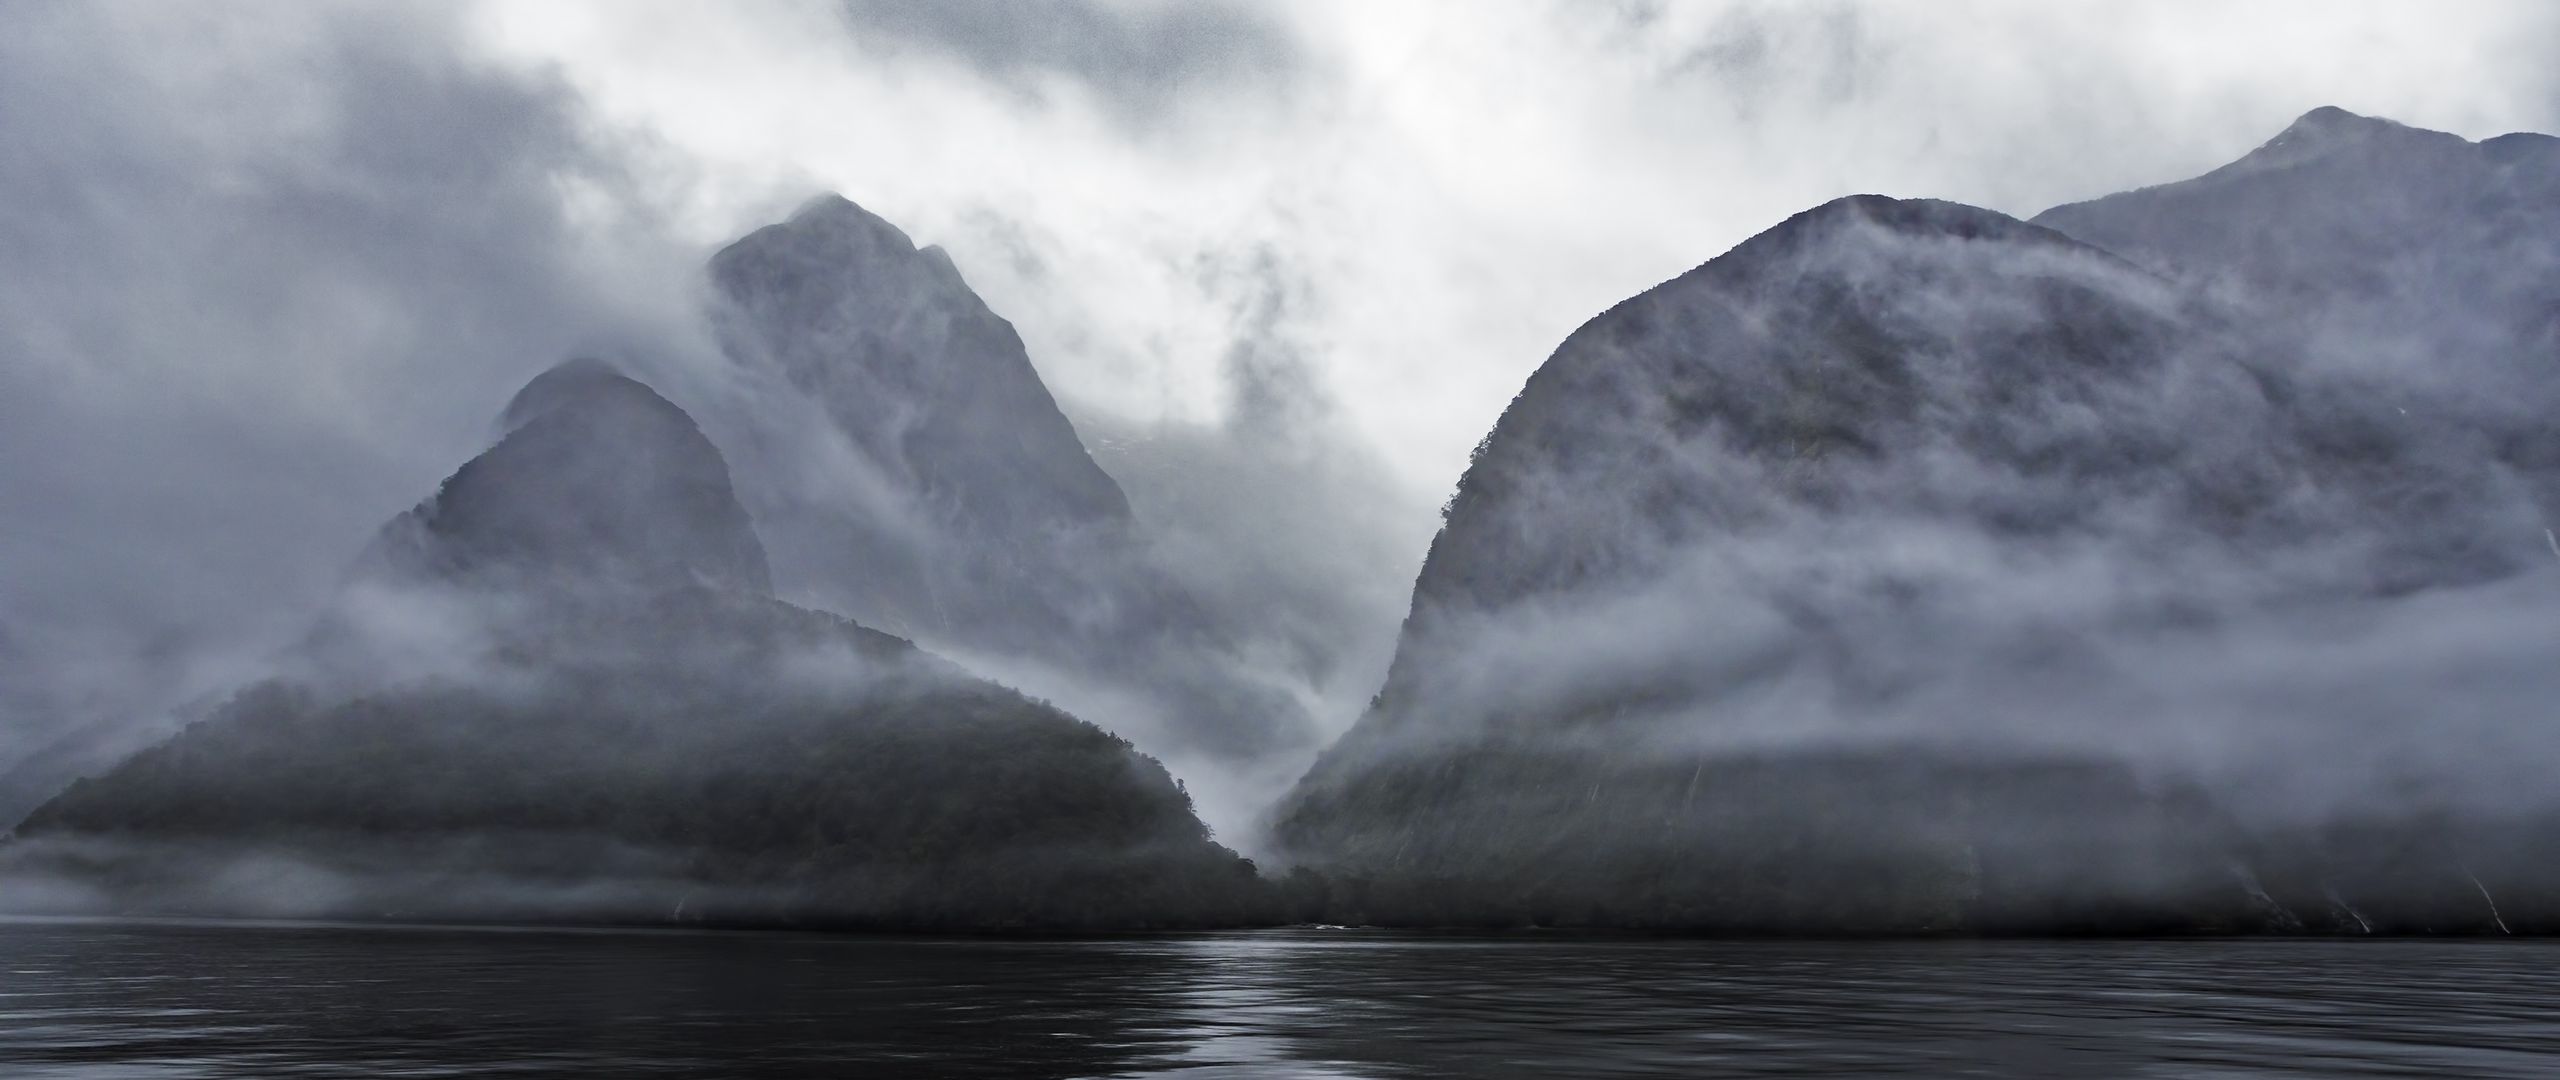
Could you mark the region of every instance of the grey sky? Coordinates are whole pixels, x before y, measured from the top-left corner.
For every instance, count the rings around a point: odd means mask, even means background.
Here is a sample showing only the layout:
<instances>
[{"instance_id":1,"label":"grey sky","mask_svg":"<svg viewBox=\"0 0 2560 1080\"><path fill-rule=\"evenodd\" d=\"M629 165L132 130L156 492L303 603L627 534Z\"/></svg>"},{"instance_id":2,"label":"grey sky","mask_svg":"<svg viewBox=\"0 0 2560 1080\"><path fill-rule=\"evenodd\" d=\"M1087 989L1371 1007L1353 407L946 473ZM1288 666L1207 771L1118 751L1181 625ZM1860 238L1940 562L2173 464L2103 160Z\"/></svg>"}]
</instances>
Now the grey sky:
<instances>
[{"instance_id":1,"label":"grey sky","mask_svg":"<svg viewBox=\"0 0 2560 1080\"><path fill-rule=\"evenodd\" d=\"M1955 199L2026 216L2058 203L2197 174L2242 154L2321 103L2477 136L2560 126L2560 9L2534 3L2333 4L1365 3L1335 0L1239 7L1098 1L1018 9L970 4L924 16L836 6L534 5L485 10L479 22L509 56L559 67L603 117L646 129L684 151L706 178L684 223L707 238L821 185L836 188L952 252L975 286L1020 326L1042 371L1074 409L1141 415L1209 416L1226 406L1220 360L1246 327L1248 278L1205 281L1195 267L1277 253L1280 273L1316 283L1286 320L1355 426L1421 488L1440 488L1530 369L1580 321L1810 204L1861 191ZM1144 44L1153 59L1129 68L1094 66ZM1151 110L1131 86L1163 87L1176 108ZM1219 32L1166 30L1178 18Z\"/></svg>"},{"instance_id":2,"label":"grey sky","mask_svg":"<svg viewBox=\"0 0 2560 1080\"><path fill-rule=\"evenodd\" d=\"M620 168L582 135L574 96L559 82L478 61L448 19L397 9L264 9L270 20L167 7L37 3L0 11L0 122L13 146L0 167L0 521L0 609L44 704L0 727L0 759L69 725L115 720L220 688L298 622L373 530L486 443L488 419L522 379L585 342L614 337L645 290L594 255L562 192L621 186Z\"/></svg>"},{"instance_id":3,"label":"grey sky","mask_svg":"<svg viewBox=\"0 0 2560 1080\"><path fill-rule=\"evenodd\" d=\"M1123 6L1103 0L949 0L930 4L889 0L844 0L843 8L852 38L861 46L892 57L904 50L919 50L961 61L987 80L1016 89L1032 102L1047 103L1046 85L1060 79L1088 91L1134 129L1151 128L1206 100L1222 104L1237 96L1285 95L1304 61L1293 38L1270 13L1250 4L1221 2Z\"/></svg>"}]
</instances>

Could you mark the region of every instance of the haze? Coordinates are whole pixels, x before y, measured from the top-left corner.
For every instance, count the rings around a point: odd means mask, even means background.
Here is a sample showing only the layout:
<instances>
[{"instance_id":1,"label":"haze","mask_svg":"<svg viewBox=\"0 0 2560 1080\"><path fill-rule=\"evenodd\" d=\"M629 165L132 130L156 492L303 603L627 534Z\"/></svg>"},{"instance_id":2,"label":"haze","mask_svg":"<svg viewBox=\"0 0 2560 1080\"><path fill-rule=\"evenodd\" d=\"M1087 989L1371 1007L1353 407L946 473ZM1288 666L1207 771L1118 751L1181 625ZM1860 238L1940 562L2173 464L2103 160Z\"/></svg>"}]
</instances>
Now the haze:
<instances>
[{"instance_id":1,"label":"haze","mask_svg":"<svg viewBox=\"0 0 2560 1080\"><path fill-rule=\"evenodd\" d=\"M2197 174L2240 156L2313 106L2330 105L2471 137L2560 129L2560 12L2545 4L2150 6L1723 4L1012 4L76 5L38 1L0 10L0 354L0 769L0 774L82 728L161 734L183 708L263 674L379 526L488 443L497 410L532 375L571 354L610 353L672 394L719 385L697 274L710 250L823 191L839 191L949 254L972 287L1019 330L1038 373L1167 549L1231 609L1261 609L1294 640L1324 643L1301 688L1323 738L1349 727L1380 683L1438 512L1476 443L1530 373L1582 321L1802 209L1851 192L1936 196L2015 214ZM1167 754L1220 836L1237 842L1319 742L1253 770ZM1073 686L1025 686L1074 705Z\"/></svg>"}]
</instances>

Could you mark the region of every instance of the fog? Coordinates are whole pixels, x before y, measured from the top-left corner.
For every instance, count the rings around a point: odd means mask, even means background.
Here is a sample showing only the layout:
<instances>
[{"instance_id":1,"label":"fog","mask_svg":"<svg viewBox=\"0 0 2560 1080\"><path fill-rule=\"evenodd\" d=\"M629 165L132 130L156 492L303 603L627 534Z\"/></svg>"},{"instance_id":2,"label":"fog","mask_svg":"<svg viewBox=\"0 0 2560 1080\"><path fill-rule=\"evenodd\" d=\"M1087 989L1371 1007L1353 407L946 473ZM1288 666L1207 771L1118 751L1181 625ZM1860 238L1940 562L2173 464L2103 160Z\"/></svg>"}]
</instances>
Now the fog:
<instances>
[{"instance_id":1,"label":"fog","mask_svg":"<svg viewBox=\"0 0 2560 1080\"><path fill-rule=\"evenodd\" d=\"M13 764L65 741L118 740L182 703L240 685L301 628L373 531L487 441L490 419L515 386L580 343L646 324L678 267L653 254L646 204L617 195L634 187L620 157L603 149L562 83L480 61L448 17L394 7L192 11L150 6L44 4L9 10L0 103L17 149L0 168L1 261L0 460L0 617L22 657L10 676L42 703L0 726L0 760ZM10 783L13 810L39 797L33 776Z\"/></svg>"},{"instance_id":2,"label":"fog","mask_svg":"<svg viewBox=\"0 0 2560 1080\"><path fill-rule=\"evenodd\" d=\"M1199 662L1303 709L1308 723L1247 756L1194 744L1165 692L1024 654L952 647L948 658L1132 739L1172 768L1221 840L1257 854L1259 816L1382 685L1440 509L1478 442L1533 370L1589 318L1809 206L1858 190L1947 198L2016 214L2206 172L2324 103L2471 137L2560 128L2560 14L2543 4L2159 6L2104 12L2023 4L1361 4L965 3L77 5L39 0L0 12L0 342L0 817L10 817L266 676L297 673L315 618L354 617L407 677L486 678L481 601L345 585L375 531L493 441L498 410L531 376L574 354L606 357L688 410L757 481L844 503L889 531L922 528L779 380L722 353L701 271L711 251L824 191L842 192L948 257L1003 319L1146 531L1155 565L1234 633ZM2356 532L2301 537L2281 558L2194 556L2137 500L2094 512L2092 543L2035 561L1881 502L1869 516L1778 519L1744 546L1635 551L1656 577L1469 629L1434 694L1456 715L1533 709L1669 673L1718 685L1712 726L1666 716L1666 749L1938 731L2113 753L2164 773L2212 775L2282 811L2312 815L2384 784L2418 799L2522 799L2542 738L2517 719L2560 688L2529 674L2556 641L2545 611L2560 578L2546 495L2473 461L2466 423L2549 416L2539 385L2393 383L2409 355L2351 341L2311 353L2339 370L2334 400L2285 410L2419 409L2415 475L2471 509L2404 519L2420 563L2486 559L2496 587L2454 574L2350 608L2281 605L2383 561ZM2217 477L2285 453L2218 352L2127 398L2030 411L2064 427L2003 437L2068 442L2096 409L2182 447L2175 459ZM1863 484L2047 511L2079 498L1925 447ZM2038 677L1981 686L1931 676L2018 650L2063 656ZM1767 582L1801 583L1855 662L1800 664L1807 601ZM2097 287L2164 311L2206 301L2128 270ZM2073 628L2161 618L2207 626L2181 635L2078 635ZM1643 523L1584 516L1574 533L1622 545ZM1707 467L1737 498L1768 477ZM2039 721L2065 703L2088 722L2066 731ZM1927 581L1926 619L1894 590ZM2248 311L2245 281L2208 301ZM2319 768L2271 769L2320 744ZM2373 520L2314 505L2305 521Z\"/></svg>"}]
</instances>

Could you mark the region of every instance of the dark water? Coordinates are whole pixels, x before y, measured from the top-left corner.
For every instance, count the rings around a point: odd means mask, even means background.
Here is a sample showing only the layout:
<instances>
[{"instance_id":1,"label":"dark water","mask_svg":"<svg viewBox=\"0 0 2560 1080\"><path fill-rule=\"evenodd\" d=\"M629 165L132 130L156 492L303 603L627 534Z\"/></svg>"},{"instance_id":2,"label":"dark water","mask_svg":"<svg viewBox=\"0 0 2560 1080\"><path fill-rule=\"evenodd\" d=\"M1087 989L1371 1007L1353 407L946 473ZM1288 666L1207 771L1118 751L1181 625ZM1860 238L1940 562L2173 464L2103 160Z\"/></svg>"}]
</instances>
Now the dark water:
<instances>
[{"instance_id":1,"label":"dark water","mask_svg":"<svg viewBox=\"0 0 2560 1080\"><path fill-rule=\"evenodd\" d=\"M1101 1076L1494 1077L1838 1075L1953 1076L2560 1076L2560 948L2532 942L1748 943L1525 938L1481 939L1302 931L1083 941L910 940L783 935L472 930L272 925L0 921L0 1078L376 1076L999 1077Z\"/></svg>"}]
</instances>

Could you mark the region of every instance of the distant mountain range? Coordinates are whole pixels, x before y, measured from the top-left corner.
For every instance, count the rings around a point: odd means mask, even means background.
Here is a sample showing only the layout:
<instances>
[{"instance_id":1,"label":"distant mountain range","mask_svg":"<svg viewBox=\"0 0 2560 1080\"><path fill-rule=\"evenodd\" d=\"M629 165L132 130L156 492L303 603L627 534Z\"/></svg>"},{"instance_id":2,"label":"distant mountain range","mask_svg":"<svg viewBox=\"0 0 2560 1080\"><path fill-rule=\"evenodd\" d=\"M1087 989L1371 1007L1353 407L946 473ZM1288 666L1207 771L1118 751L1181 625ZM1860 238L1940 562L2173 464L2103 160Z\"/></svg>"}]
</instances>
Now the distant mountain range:
<instances>
[{"instance_id":1,"label":"distant mountain range","mask_svg":"<svg viewBox=\"0 0 2560 1080\"><path fill-rule=\"evenodd\" d=\"M830 195L718 252L708 267L728 395L682 407L608 363L572 360L532 380L505 410L495 443L381 532L277 680L247 689L168 740L43 800L0 848L0 907L909 928L1130 928L1322 921L1807 933L2196 932L2519 932L2560 930L2560 792L2532 782L2560 679L2560 432L2560 139L2518 134L2477 143L2325 108L2207 176L2017 218L1952 203L1856 195L1808 210L1587 322L1534 374L1477 449L1423 565L1384 688L1272 815L1293 873L1271 880L1208 836L1180 783L1127 740L984 678L1034 670L1095 687L1093 721L1171 751L1248 764L1310 744L1306 706L1242 661L1262 631L1185 583L1040 380L1021 341L941 251Z\"/></svg>"}]
</instances>

